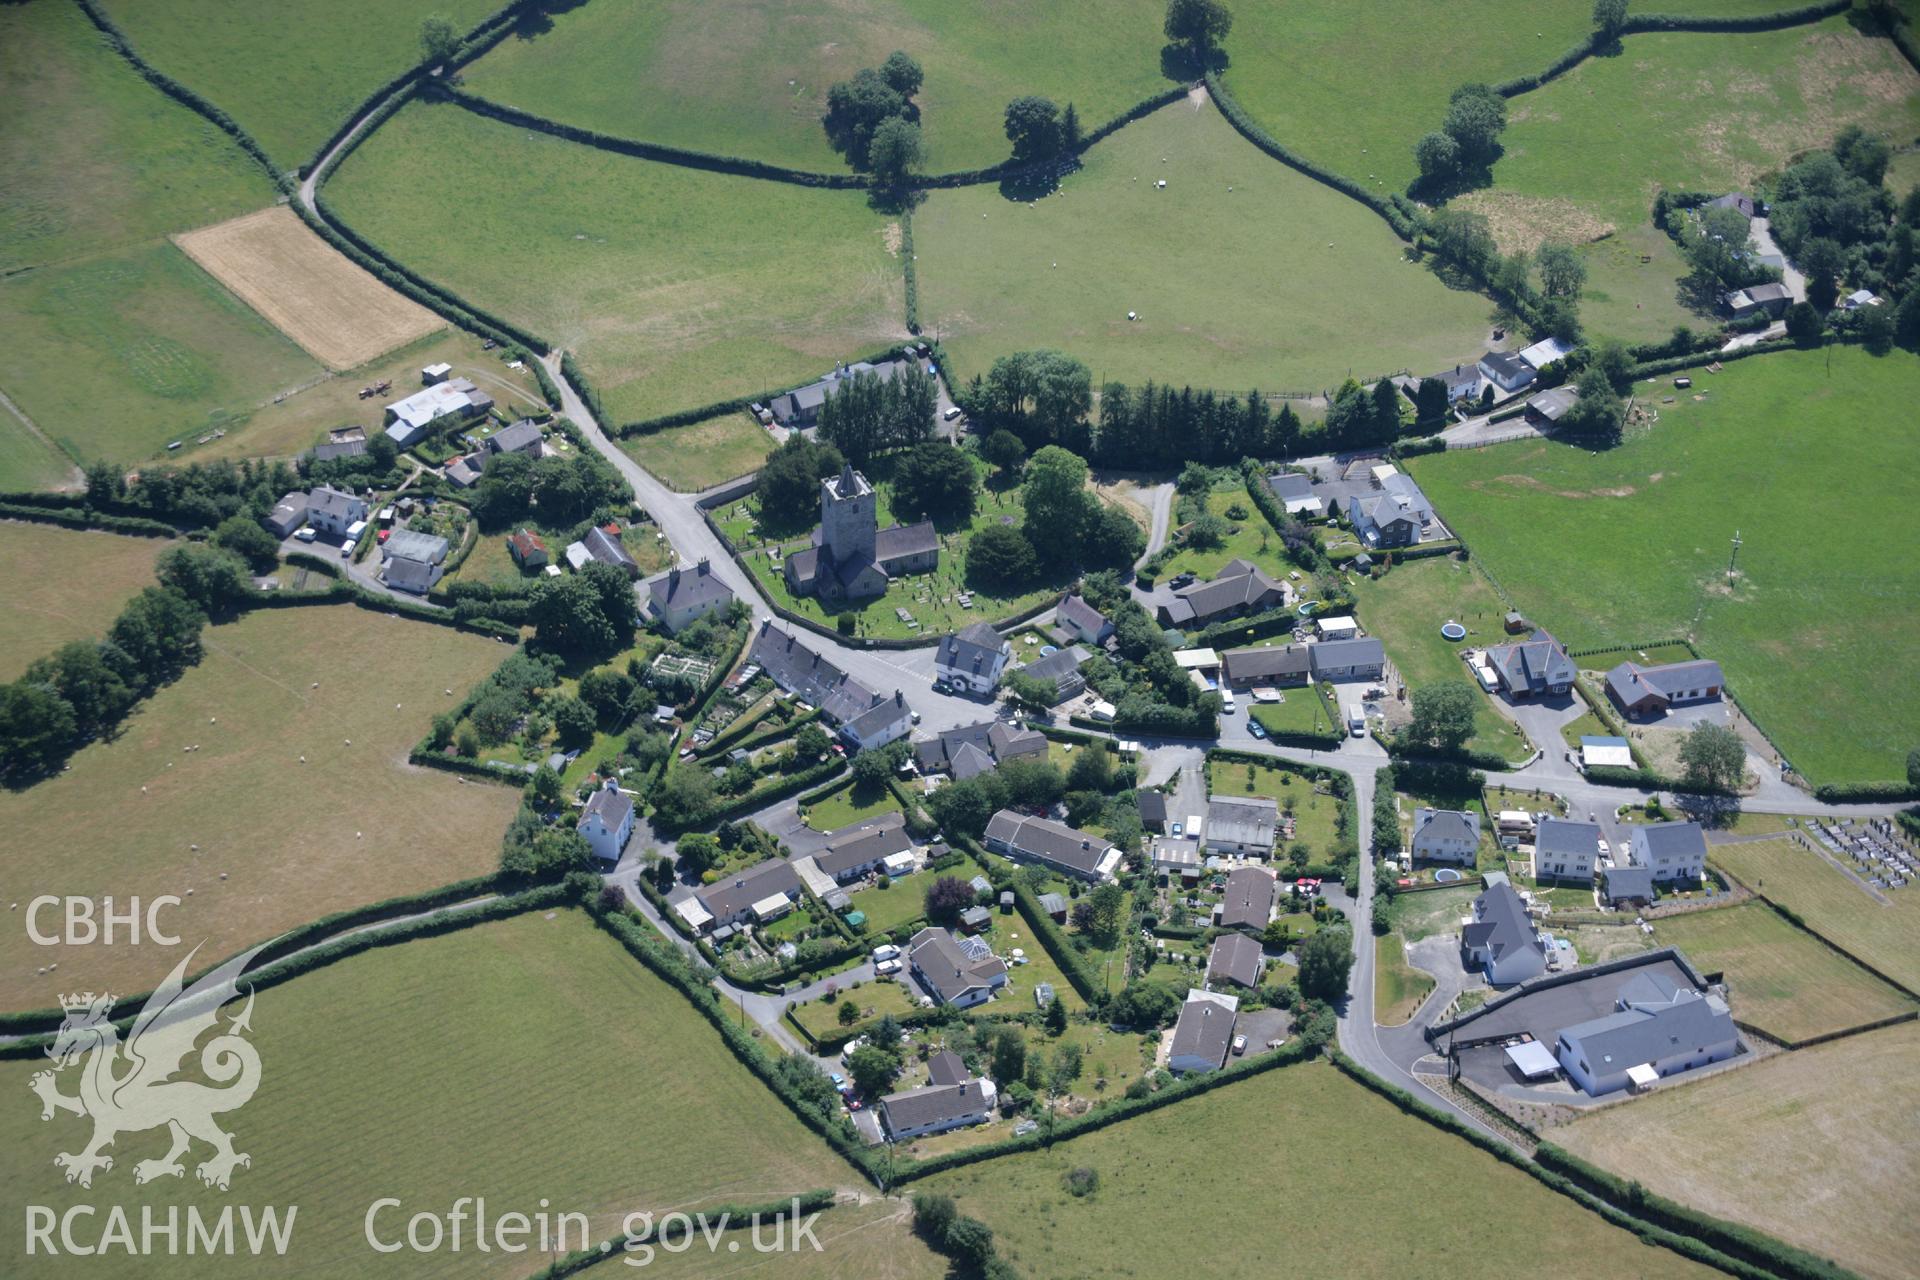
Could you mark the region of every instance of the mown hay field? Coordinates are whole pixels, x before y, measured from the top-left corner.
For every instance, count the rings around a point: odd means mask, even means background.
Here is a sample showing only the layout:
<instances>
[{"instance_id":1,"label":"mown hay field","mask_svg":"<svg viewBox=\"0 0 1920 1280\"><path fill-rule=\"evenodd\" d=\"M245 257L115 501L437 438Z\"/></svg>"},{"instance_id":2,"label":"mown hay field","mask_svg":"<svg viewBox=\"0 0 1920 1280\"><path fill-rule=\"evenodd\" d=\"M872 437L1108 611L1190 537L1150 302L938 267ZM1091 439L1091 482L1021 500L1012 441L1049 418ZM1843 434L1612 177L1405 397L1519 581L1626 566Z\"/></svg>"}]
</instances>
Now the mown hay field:
<instances>
[{"instance_id":1,"label":"mown hay field","mask_svg":"<svg viewBox=\"0 0 1920 1280\"><path fill-rule=\"evenodd\" d=\"M1714 846L1709 859L1748 887L1803 919L1807 927L1911 990L1920 989L1920 905L1906 891L1871 891L1822 857L1784 839Z\"/></svg>"},{"instance_id":2,"label":"mown hay field","mask_svg":"<svg viewBox=\"0 0 1920 1280\"><path fill-rule=\"evenodd\" d=\"M1684 914L1657 921L1654 936L1661 945L1678 946L1703 972L1724 972L1730 988L1735 1017L1788 1042L1863 1025L1912 1010L1916 1002L1793 926L1765 904L1749 903L1733 908Z\"/></svg>"},{"instance_id":3,"label":"mown hay field","mask_svg":"<svg viewBox=\"0 0 1920 1280\"><path fill-rule=\"evenodd\" d=\"M1408 464L1441 515L1528 615L1574 649L1652 643L1692 631L1699 652L1722 663L1732 692L1796 767L1814 782L1902 778L1913 725L1920 722L1920 684L1875 674L1920 669L1920 568L1885 550L1886 530L1920 507L1915 445L1903 407L1920 401L1920 364L1904 353L1877 359L1852 346L1773 354L1728 364L1719 375L1694 368L1692 390L1677 392L1668 375L1635 389L1660 420L1609 451L1596 452L1541 440L1422 457ZM1735 532L1742 536L1737 580L1728 588L1726 568Z\"/></svg>"},{"instance_id":4,"label":"mown hay field","mask_svg":"<svg viewBox=\"0 0 1920 1280\"><path fill-rule=\"evenodd\" d=\"M335 370L349 369L446 326L443 319L385 284L330 246L286 207L278 206L173 237L176 244L206 271L313 356Z\"/></svg>"},{"instance_id":5,"label":"mown hay field","mask_svg":"<svg viewBox=\"0 0 1920 1280\"><path fill-rule=\"evenodd\" d=\"M30 663L69 641L99 638L117 617L128 598L154 582L154 565L160 554L174 543L168 539L129 537L97 531L77 531L44 524L10 521L0 524L0 602L0 681L15 680Z\"/></svg>"},{"instance_id":6,"label":"mown hay field","mask_svg":"<svg viewBox=\"0 0 1920 1280\"><path fill-rule=\"evenodd\" d=\"M412 1213L448 1214L460 1196L485 1197L489 1219L514 1211L587 1214L594 1241L618 1235L625 1214L767 1200L853 1181L853 1170L814 1137L735 1059L699 1013L576 909L536 912L350 957L258 994L251 1038L261 1058L261 1085L252 1102L220 1119L253 1163L235 1171L229 1193L201 1187L193 1171L136 1188L132 1165L165 1152L165 1131L122 1134L90 1191L66 1184L52 1157L84 1142L84 1121L68 1115L43 1125L25 1081L45 1060L0 1062L0 1085L18 1100L0 1119L9 1158L0 1185L12 1204L121 1203L138 1219L138 1205L192 1205L214 1214L226 1202L299 1207L286 1257L37 1258L25 1259L21 1214L8 1214L0 1232L13 1274L188 1277L526 1276L553 1259L549 1253L478 1253L469 1219L462 1251L376 1253L363 1226L373 1202L389 1196L402 1202L373 1218L376 1239L402 1240ZM149 970L176 957L143 947ZM62 1073L61 1092L74 1094L76 1069Z\"/></svg>"},{"instance_id":7,"label":"mown hay field","mask_svg":"<svg viewBox=\"0 0 1920 1280\"><path fill-rule=\"evenodd\" d=\"M846 160L832 149L821 123L830 86L902 49L920 61L926 78L918 97L928 173L980 168L1009 158L1003 111L1012 98L1032 93L1073 104L1088 130L1172 85L1161 68L1163 6L1153 0L1054 0L1046 4L910 0L593 0L551 15L552 29L531 39L509 39L472 67L464 77L470 91L529 112L617 136L816 171L846 171Z\"/></svg>"},{"instance_id":8,"label":"mown hay field","mask_svg":"<svg viewBox=\"0 0 1920 1280\"><path fill-rule=\"evenodd\" d=\"M11 893L23 902L41 894L185 899L169 918L170 929L221 957L321 915L489 872L498 864L501 836L519 801L516 791L409 766L405 757L436 714L449 708L510 652L504 644L341 604L267 610L207 630L203 663L138 708L114 741L93 744L75 755L68 770L23 791L0 793L0 823L9 833ZM142 991L158 980L148 948L38 946L18 927L0 936L0 1008L45 1008L72 982Z\"/></svg>"},{"instance_id":9,"label":"mown hay field","mask_svg":"<svg viewBox=\"0 0 1920 1280\"><path fill-rule=\"evenodd\" d=\"M1271 1267L1277 1213L1285 1220L1288 1269L1301 1274L1480 1276L1491 1248L1517 1268L1548 1267L1572 1277L1706 1277L1716 1273L1639 1240L1460 1139L1405 1114L1325 1064L1282 1068L1068 1142L934 1176L916 1187L955 1196L962 1210L993 1227L999 1249L1025 1274L1086 1280L1139 1275L1247 1275ZM1066 1173L1081 1166L1098 1172L1100 1186L1078 1200L1062 1186ZM1231 1151L1239 1194L1222 1195L1219 1173L1224 1153ZM1447 1188L1445 1196L1410 1194L1408 1179ZM1368 1224L1360 1232L1323 1226L1340 1220ZM1193 1237L1199 1222L1207 1224L1204 1244Z\"/></svg>"},{"instance_id":10,"label":"mown hay field","mask_svg":"<svg viewBox=\"0 0 1920 1280\"><path fill-rule=\"evenodd\" d=\"M1278 163L1242 138L1202 96L1160 110L1099 143L1053 193L1034 201L1007 198L995 184L934 191L914 217L921 320L944 341L956 378L984 372L996 356L1023 349L1057 347L1087 362L1099 380L1161 380L1240 393L1253 386L1270 393L1337 388L1345 378L1445 367L1480 354L1487 341L1485 298L1445 287L1426 268L1408 262L1389 227L1366 207Z\"/></svg>"},{"instance_id":11,"label":"mown hay field","mask_svg":"<svg viewBox=\"0 0 1920 1280\"><path fill-rule=\"evenodd\" d=\"M449 104L414 104L400 113L349 157L328 189L329 204L343 220L420 274L529 328L545 342L574 351L599 394L610 423L630 422L802 382L905 337L898 224L870 208L864 194L803 188L643 161L508 127ZM461 157L461 182L422 185L419 175L449 156Z\"/></svg>"},{"instance_id":12,"label":"mown hay field","mask_svg":"<svg viewBox=\"0 0 1920 1280\"><path fill-rule=\"evenodd\" d=\"M293 0L103 0L103 6L146 61L199 93L241 124L282 168L292 170L313 160L319 147L377 87L422 61L421 22L430 15L446 16L462 34L500 7L498 0L328 0L324 5Z\"/></svg>"},{"instance_id":13,"label":"mown hay field","mask_svg":"<svg viewBox=\"0 0 1920 1280\"><path fill-rule=\"evenodd\" d=\"M1657 1193L1777 1236L1879 1280L1905 1280L1920 1249L1920 1219L1912 1211L1912 1189L1920 1177L1920 1111L1912 1101L1912 1066L1920 1052L1920 1026L1909 1023L1789 1053L1592 1114L1546 1134L1551 1141Z\"/></svg>"}]
</instances>

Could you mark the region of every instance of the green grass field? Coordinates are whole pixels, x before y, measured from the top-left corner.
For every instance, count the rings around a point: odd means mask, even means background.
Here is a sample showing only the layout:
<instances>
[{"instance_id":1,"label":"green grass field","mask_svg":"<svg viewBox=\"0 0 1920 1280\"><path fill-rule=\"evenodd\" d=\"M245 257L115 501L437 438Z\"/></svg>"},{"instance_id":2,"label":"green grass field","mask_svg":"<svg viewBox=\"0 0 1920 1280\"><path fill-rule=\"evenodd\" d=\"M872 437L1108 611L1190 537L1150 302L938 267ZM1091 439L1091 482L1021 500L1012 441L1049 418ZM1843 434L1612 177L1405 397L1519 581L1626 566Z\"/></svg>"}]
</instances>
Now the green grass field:
<instances>
[{"instance_id":1,"label":"green grass field","mask_svg":"<svg viewBox=\"0 0 1920 1280\"><path fill-rule=\"evenodd\" d=\"M10 397L75 459L138 460L161 454L173 440L192 442L223 427L236 437L250 415L280 393L301 387L325 372L314 359L218 284L170 242L154 241L121 251L43 268L0 282L0 327L15 336L4 386Z\"/></svg>"},{"instance_id":2,"label":"green grass field","mask_svg":"<svg viewBox=\"0 0 1920 1280\"><path fill-rule=\"evenodd\" d=\"M961 1209L993 1227L999 1249L1023 1274L1081 1278L1190 1274L1228 1275L1270 1273L1276 1213L1285 1213L1287 1271L1299 1274L1481 1276L1489 1247L1516 1268L1549 1267L1571 1277L1704 1277L1711 1273L1666 1251L1650 1247L1473 1147L1403 1113L1326 1065L1285 1067L1039 1152L1012 1156L934 1176L918 1186L956 1196ZM1074 1167L1093 1167L1101 1179L1097 1192L1077 1200L1061 1184ZM1405 1194L1408 1170L1448 1190L1445 1196ZM1240 1195L1221 1193L1221 1163L1230 1151ZM1365 1231L1310 1227L1337 1220L1367 1223ZM1204 1243L1193 1234L1204 1223Z\"/></svg>"},{"instance_id":3,"label":"green grass field","mask_svg":"<svg viewBox=\"0 0 1920 1280\"><path fill-rule=\"evenodd\" d=\"M1920 1218L1911 1212L1911 1189L1920 1170L1920 1111L1911 1101L1912 1065L1920 1050L1920 1026L1908 1023L1769 1059L1677 1088L1665 1088L1633 1105L1607 1107L1546 1133L1549 1139L1656 1192L1725 1219L1742 1222L1879 1280L1905 1280L1920 1249Z\"/></svg>"},{"instance_id":4,"label":"green grass field","mask_svg":"<svg viewBox=\"0 0 1920 1280\"><path fill-rule=\"evenodd\" d=\"M1581 311L1588 330L1638 341L1662 338L1676 323L1700 321L1680 308L1673 283L1688 270L1664 235L1651 225L1650 202L1655 188L1719 191L1746 187L1799 152L1824 145L1845 125L1858 123L1903 141L1920 132L1920 80L1889 42L1856 34L1842 15L1813 26L1756 34L1659 33L1629 37L1622 55L1589 60L1559 80L1514 101L1492 187L1461 202L1488 215L1504 249L1531 248L1545 236L1582 242L1616 231L1587 250L1591 280Z\"/></svg>"},{"instance_id":5,"label":"green grass field","mask_svg":"<svg viewBox=\"0 0 1920 1280\"><path fill-rule=\"evenodd\" d=\"M552 16L553 30L532 40L509 39L471 69L466 78L472 92L551 118L625 137L819 171L845 170L821 126L829 86L904 49L922 63L926 81L917 99L927 147L926 172L979 168L1008 158L1002 111L1011 99L1030 92L1073 103L1088 130L1171 85L1160 68L1162 6L1150 0L1061 0L1041 6L1007 2L948 4L930 0L670 0L597 0Z\"/></svg>"},{"instance_id":6,"label":"green grass field","mask_svg":"<svg viewBox=\"0 0 1920 1280\"><path fill-rule=\"evenodd\" d=\"M882 786L867 790L851 782L811 807L803 815L808 826L820 832L832 832L857 822L897 811L898 805L890 792Z\"/></svg>"},{"instance_id":7,"label":"green grass field","mask_svg":"<svg viewBox=\"0 0 1920 1280\"><path fill-rule=\"evenodd\" d=\"M544 1260L532 1254L477 1253L470 1232L463 1252L375 1254L363 1237L363 1219L376 1198L397 1197L404 1207L376 1221L383 1239L399 1235L413 1212L447 1213L458 1196L486 1196L491 1213L549 1208L588 1214L595 1239L615 1234L625 1213L757 1200L853 1180L853 1171L821 1144L739 1063L691 1006L576 910L533 913L350 958L259 995L253 1023L263 1082L251 1105L222 1119L253 1163L235 1172L231 1197L244 1203L300 1206L292 1245L284 1260L179 1258L165 1262L93 1259L97 1274L160 1276L526 1275ZM0 1128L15 1155L0 1178L10 1202L61 1206L105 1196L132 1205L192 1203L213 1212L231 1196L200 1187L193 1174L136 1189L131 1165L165 1150L165 1133L125 1134L114 1147L115 1168L97 1176L92 1193L65 1184L51 1157L80 1143L83 1123L69 1116L42 1126L32 1105L10 1108ZM27 1059L0 1066L10 1090L26 1098L25 1077L45 1064ZM20 1218L10 1214L0 1240L18 1257ZM16 1275L64 1274L59 1264L35 1260ZM643 1107L645 1126L618 1123L623 1107ZM555 1070L555 1051L563 1052L569 1070Z\"/></svg>"},{"instance_id":8,"label":"green grass field","mask_svg":"<svg viewBox=\"0 0 1920 1280\"><path fill-rule=\"evenodd\" d=\"M1920 904L1902 890L1876 898L1826 860L1784 839L1714 846L1711 861L1775 903L1795 913L1814 931L1911 989L1920 989L1920 954L1915 945L1920 938Z\"/></svg>"},{"instance_id":9,"label":"green grass field","mask_svg":"<svg viewBox=\"0 0 1920 1280\"><path fill-rule=\"evenodd\" d=\"M1391 661L1410 690L1441 681L1464 682L1480 689L1471 672L1458 656L1458 647L1442 638L1438 629L1450 619L1468 628L1467 648L1503 642L1505 606L1484 579L1468 565L1444 556L1396 564L1381 579L1355 578L1354 587L1359 615L1370 633L1381 638ZM1511 760L1523 759L1528 752L1528 742L1517 726L1498 711L1483 694L1477 698L1472 748L1498 751ZM1452 508L1442 507L1443 517L1452 522Z\"/></svg>"},{"instance_id":10,"label":"green grass field","mask_svg":"<svg viewBox=\"0 0 1920 1280\"><path fill-rule=\"evenodd\" d=\"M1853 348L1768 355L1729 365L1717 376L1694 370L1695 390L1677 398L1665 380L1642 391L1660 421L1603 454L1541 441L1435 455L1410 464L1430 499L1524 610L1572 648L1635 642L1685 633L1698 617L1694 639L1703 655L1720 661L1741 704L1813 782L1900 777L1913 723L1920 722L1920 686L1871 673L1920 668L1920 569L1885 549L1885 530L1920 505L1913 444L1899 406L1920 400L1920 363L1903 353L1876 360ZM1730 592L1724 578L1730 539L1741 533L1740 578Z\"/></svg>"},{"instance_id":11,"label":"green grass field","mask_svg":"<svg viewBox=\"0 0 1920 1280\"><path fill-rule=\"evenodd\" d=\"M775 446L772 436L744 411L641 435L617 438L617 446L661 480L680 492L697 492L758 469Z\"/></svg>"},{"instance_id":12,"label":"green grass field","mask_svg":"<svg viewBox=\"0 0 1920 1280\"><path fill-rule=\"evenodd\" d=\"M204 662L137 709L114 742L92 744L73 757L70 770L21 792L0 792L0 822L9 831L15 879L24 893L184 897L170 921L191 944L204 940L208 955L226 955L320 915L488 872L497 867L500 836L518 804L517 791L409 767L405 756L430 722L506 656L507 647L474 636L344 605L263 611L206 631ZM17 928L0 937L0 1008L43 1008L72 980L142 991L158 979L143 948L40 947ZM56 961L59 973L33 972Z\"/></svg>"},{"instance_id":13,"label":"green grass field","mask_svg":"<svg viewBox=\"0 0 1920 1280\"><path fill-rule=\"evenodd\" d=\"M1702 972L1725 971L1736 1016L1788 1042L1868 1023L1912 1009L1915 1002L1797 929L1764 904L1750 903L1729 909L1688 913L1656 922L1656 941L1681 948Z\"/></svg>"},{"instance_id":14,"label":"green grass field","mask_svg":"<svg viewBox=\"0 0 1920 1280\"><path fill-rule=\"evenodd\" d=\"M10 522L0 526L7 555L0 558L0 598L8 602L0 614L0 682L15 679L30 663L68 641L98 638L112 624L128 598L154 582L154 563L172 540L129 537L95 531L75 531L42 524ZM74 590L75 583L85 583L85 590Z\"/></svg>"},{"instance_id":15,"label":"green grass field","mask_svg":"<svg viewBox=\"0 0 1920 1280\"><path fill-rule=\"evenodd\" d=\"M1375 1021L1382 1026L1399 1026L1405 1024L1421 1006L1435 985L1433 977L1407 962L1402 939L1393 935L1375 937L1376 960L1375 977Z\"/></svg>"},{"instance_id":16,"label":"green grass field","mask_svg":"<svg viewBox=\"0 0 1920 1280\"><path fill-rule=\"evenodd\" d=\"M1271 577L1288 582L1295 566L1287 559L1280 537L1253 505L1243 486L1237 485L1208 494L1207 511L1228 521L1231 531L1220 547L1207 549L1182 547L1159 572L1159 579L1166 580L1183 573L1192 573L1203 579L1212 579L1228 563L1236 559L1246 559L1258 565ZM1235 507L1247 513L1237 520L1227 513ZM1290 583L1297 588L1312 589L1311 580Z\"/></svg>"},{"instance_id":17,"label":"green grass field","mask_svg":"<svg viewBox=\"0 0 1920 1280\"><path fill-rule=\"evenodd\" d=\"M146 61L192 88L243 125L282 168L291 170L314 159L319 147L377 87L421 61L420 24L430 13L448 17L462 34L499 7L493 0L331 0L325 5L276 0L107 0L103 5Z\"/></svg>"},{"instance_id":18,"label":"green grass field","mask_svg":"<svg viewBox=\"0 0 1920 1280\"><path fill-rule=\"evenodd\" d=\"M332 208L352 226L421 274L531 328L541 339L576 352L612 423L632 421L811 380L840 360L870 353L904 336L903 276L895 248L898 227L868 207L864 194L807 189L641 161L505 127L448 104L407 107L350 157L327 190ZM418 174L451 154L462 157L462 183L421 185Z\"/></svg>"},{"instance_id":19,"label":"green grass field","mask_svg":"<svg viewBox=\"0 0 1920 1280\"><path fill-rule=\"evenodd\" d=\"M858 989L842 990L832 1003L817 999L799 1005L793 1010L796 1021L819 1038L839 1033L842 1025L839 1016L842 1008L850 1005L859 1010L862 1018L876 1018L889 1013L901 1018L919 1007L917 1002L898 981L876 980L862 984Z\"/></svg>"},{"instance_id":20,"label":"green grass field","mask_svg":"<svg viewBox=\"0 0 1920 1280\"><path fill-rule=\"evenodd\" d=\"M1448 290L1424 269L1406 262L1393 232L1367 208L1276 162L1240 137L1211 105L1182 102L1135 123L1095 147L1056 193L1033 204L1008 200L992 185L933 192L914 220L922 323L940 333L957 376L983 372L996 356L1025 348L1058 347L1089 363L1098 381L1162 379L1241 392L1253 385L1270 392L1335 388L1346 377L1447 366L1484 349L1487 303L1476 295Z\"/></svg>"},{"instance_id":21,"label":"green grass field","mask_svg":"<svg viewBox=\"0 0 1920 1280\"><path fill-rule=\"evenodd\" d=\"M97 31L74 4L34 3L0 6L0 80L8 85L6 127L0 134L0 274L118 248L229 218L270 203L274 193L264 174L227 137L194 113L159 93L102 43Z\"/></svg>"}]
</instances>

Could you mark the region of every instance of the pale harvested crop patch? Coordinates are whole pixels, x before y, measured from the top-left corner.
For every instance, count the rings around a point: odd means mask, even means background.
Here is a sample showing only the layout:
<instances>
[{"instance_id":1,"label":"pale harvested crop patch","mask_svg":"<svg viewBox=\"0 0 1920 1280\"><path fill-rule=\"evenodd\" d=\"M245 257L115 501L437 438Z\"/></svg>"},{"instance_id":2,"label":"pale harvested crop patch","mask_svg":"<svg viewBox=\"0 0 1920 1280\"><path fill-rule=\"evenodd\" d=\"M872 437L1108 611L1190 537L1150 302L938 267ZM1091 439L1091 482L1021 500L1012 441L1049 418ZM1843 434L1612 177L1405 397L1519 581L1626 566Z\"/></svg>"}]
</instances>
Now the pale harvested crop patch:
<instances>
[{"instance_id":1,"label":"pale harvested crop patch","mask_svg":"<svg viewBox=\"0 0 1920 1280\"><path fill-rule=\"evenodd\" d=\"M1531 252L1547 241L1574 244L1589 243L1612 235L1616 226L1566 197L1535 197L1506 191L1480 190L1455 199L1452 206L1483 215L1502 252Z\"/></svg>"},{"instance_id":2,"label":"pale harvested crop patch","mask_svg":"<svg viewBox=\"0 0 1920 1280\"><path fill-rule=\"evenodd\" d=\"M176 244L204 270L312 355L336 370L350 369L444 326L443 319L392 289L329 246L288 208L278 206L173 237Z\"/></svg>"}]
</instances>

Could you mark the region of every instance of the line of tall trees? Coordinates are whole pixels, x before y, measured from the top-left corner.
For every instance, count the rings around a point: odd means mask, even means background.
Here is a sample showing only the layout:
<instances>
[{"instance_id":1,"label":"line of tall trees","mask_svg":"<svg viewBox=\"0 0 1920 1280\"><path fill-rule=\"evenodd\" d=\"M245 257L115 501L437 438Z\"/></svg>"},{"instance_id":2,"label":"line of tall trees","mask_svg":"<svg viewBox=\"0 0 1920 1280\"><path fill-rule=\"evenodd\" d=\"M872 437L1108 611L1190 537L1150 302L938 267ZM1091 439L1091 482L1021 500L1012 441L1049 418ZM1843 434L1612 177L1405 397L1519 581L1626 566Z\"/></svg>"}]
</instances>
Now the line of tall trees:
<instances>
[{"instance_id":1,"label":"line of tall trees","mask_svg":"<svg viewBox=\"0 0 1920 1280\"><path fill-rule=\"evenodd\" d=\"M19 788L58 771L72 754L91 741L110 735L137 703L199 663L203 655L202 633L210 614L223 612L252 587L245 564L235 554L219 547L195 545L172 548L157 562L159 584L145 588L130 600L102 638L70 642L32 663L19 679L0 686L0 782Z\"/></svg>"},{"instance_id":2,"label":"line of tall trees","mask_svg":"<svg viewBox=\"0 0 1920 1280\"><path fill-rule=\"evenodd\" d=\"M847 459L862 467L878 453L910 447L931 437L937 408L936 380L909 367L890 379L866 370L839 382L823 402L819 416L819 436Z\"/></svg>"}]
</instances>

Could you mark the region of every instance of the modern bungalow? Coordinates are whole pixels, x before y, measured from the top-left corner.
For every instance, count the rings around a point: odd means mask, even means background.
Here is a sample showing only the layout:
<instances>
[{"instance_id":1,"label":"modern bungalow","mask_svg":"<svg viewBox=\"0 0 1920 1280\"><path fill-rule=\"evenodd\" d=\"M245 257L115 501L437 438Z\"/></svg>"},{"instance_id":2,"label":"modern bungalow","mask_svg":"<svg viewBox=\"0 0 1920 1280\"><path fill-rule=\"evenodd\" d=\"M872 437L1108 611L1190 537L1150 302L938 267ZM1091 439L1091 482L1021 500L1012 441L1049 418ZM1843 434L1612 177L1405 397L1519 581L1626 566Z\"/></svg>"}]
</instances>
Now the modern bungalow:
<instances>
[{"instance_id":1,"label":"modern bungalow","mask_svg":"<svg viewBox=\"0 0 1920 1280\"><path fill-rule=\"evenodd\" d=\"M1592 1097L1630 1087L1647 1088L1663 1077L1736 1056L1741 1050L1738 1030L1723 999L1675 983L1662 973L1644 973L1627 980L1616 998L1616 1012L1562 1029L1556 1041L1556 1057L1571 1081Z\"/></svg>"},{"instance_id":2,"label":"modern bungalow","mask_svg":"<svg viewBox=\"0 0 1920 1280\"><path fill-rule=\"evenodd\" d=\"M1236 688L1276 686L1299 686L1309 683L1312 667L1311 646L1302 645L1252 647L1226 651L1222 656L1224 673L1229 684Z\"/></svg>"},{"instance_id":3,"label":"modern bungalow","mask_svg":"<svg viewBox=\"0 0 1920 1280\"><path fill-rule=\"evenodd\" d=\"M1348 640L1321 641L1309 646L1314 678L1325 681L1376 680L1384 674L1385 656L1383 642L1371 636Z\"/></svg>"},{"instance_id":4,"label":"modern bungalow","mask_svg":"<svg viewBox=\"0 0 1920 1280\"><path fill-rule=\"evenodd\" d=\"M1238 999L1233 996L1190 988L1176 1024L1167 1065L1176 1074L1198 1073L1218 1070L1223 1067L1232 1042L1237 1019Z\"/></svg>"},{"instance_id":5,"label":"modern bungalow","mask_svg":"<svg viewBox=\"0 0 1920 1280\"><path fill-rule=\"evenodd\" d=\"M1195 584L1175 592L1171 600L1160 605L1160 618L1166 625L1184 628L1198 628L1231 618L1292 605L1296 597L1291 585L1273 579L1250 561L1236 558L1223 567L1212 581Z\"/></svg>"},{"instance_id":6,"label":"modern bungalow","mask_svg":"<svg viewBox=\"0 0 1920 1280\"><path fill-rule=\"evenodd\" d=\"M1478 362L1478 368L1485 378L1505 393L1513 393L1531 384L1537 376L1537 369L1518 354L1506 352L1489 352L1481 356Z\"/></svg>"},{"instance_id":7,"label":"modern bungalow","mask_svg":"<svg viewBox=\"0 0 1920 1280\"><path fill-rule=\"evenodd\" d=\"M877 1105L880 1120L891 1141L903 1141L966 1126L985 1123L990 1120L997 1100L997 1089L992 1079L980 1078L956 1084L933 1084L884 1096Z\"/></svg>"},{"instance_id":8,"label":"modern bungalow","mask_svg":"<svg viewBox=\"0 0 1920 1280\"><path fill-rule=\"evenodd\" d=\"M963 1009L985 1002L993 993L1008 984L1006 964L985 950L984 944L971 940L965 948L946 928L926 927L916 933L908 943L907 952L910 971L937 1003Z\"/></svg>"},{"instance_id":9,"label":"modern bungalow","mask_svg":"<svg viewBox=\"0 0 1920 1280\"><path fill-rule=\"evenodd\" d=\"M994 814L985 829L985 843L990 850L1018 861L1038 863L1068 875L1096 883L1113 879L1123 852L1112 843L1050 819L1031 817L1004 808Z\"/></svg>"},{"instance_id":10,"label":"modern bungalow","mask_svg":"<svg viewBox=\"0 0 1920 1280\"><path fill-rule=\"evenodd\" d=\"M1662 714L1672 707L1710 700L1723 696L1724 680L1719 664L1712 660L1699 659L1683 662L1643 667L1631 662L1623 662L1607 673L1606 686L1610 697L1627 716L1638 719Z\"/></svg>"}]
</instances>

